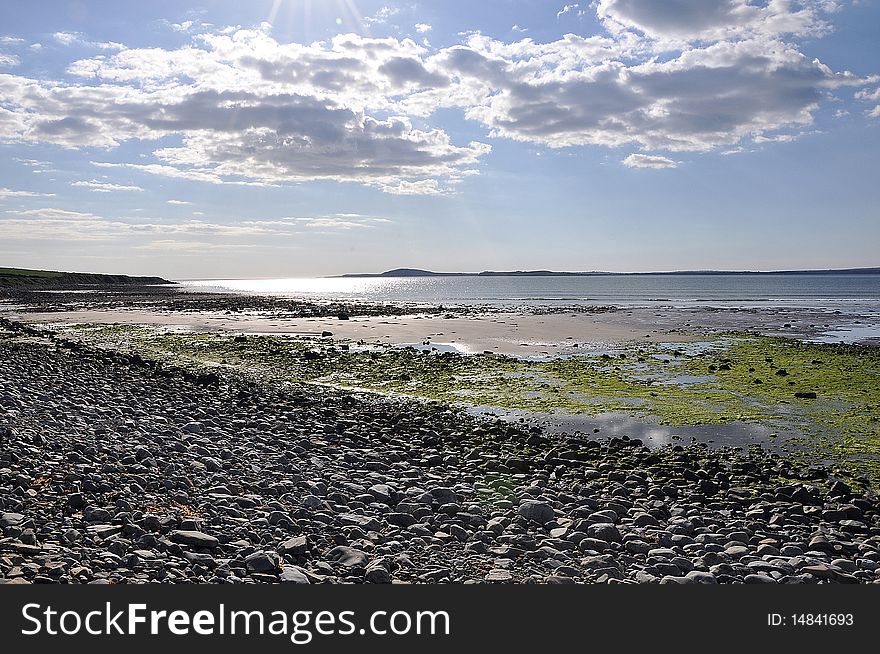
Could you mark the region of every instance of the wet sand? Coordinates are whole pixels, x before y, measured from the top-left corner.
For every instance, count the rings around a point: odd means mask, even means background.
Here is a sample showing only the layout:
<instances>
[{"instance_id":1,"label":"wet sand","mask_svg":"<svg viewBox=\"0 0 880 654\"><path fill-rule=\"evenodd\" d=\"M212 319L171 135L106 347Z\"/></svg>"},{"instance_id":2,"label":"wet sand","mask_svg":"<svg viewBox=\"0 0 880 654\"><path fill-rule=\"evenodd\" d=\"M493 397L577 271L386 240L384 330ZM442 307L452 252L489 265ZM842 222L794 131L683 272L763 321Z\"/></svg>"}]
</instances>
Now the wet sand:
<instances>
[{"instance_id":1,"label":"wet sand","mask_svg":"<svg viewBox=\"0 0 880 654\"><path fill-rule=\"evenodd\" d=\"M614 320L615 314L562 314L536 315L521 313L492 313L483 315L442 317L434 315L384 316L366 316L340 320L335 317L307 318L291 318L260 315L230 315L206 312L193 313L128 310L85 310L77 311L20 314L20 320L33 323L145 325L195 331L313 336L331 332L334 338L370 343L432 345L469 353L490 352L509 355L534 356L571 353L635 342L687 342L699 339L699 333L668 328L657 329L633 320Z\"/></svg>"}]
</instances>

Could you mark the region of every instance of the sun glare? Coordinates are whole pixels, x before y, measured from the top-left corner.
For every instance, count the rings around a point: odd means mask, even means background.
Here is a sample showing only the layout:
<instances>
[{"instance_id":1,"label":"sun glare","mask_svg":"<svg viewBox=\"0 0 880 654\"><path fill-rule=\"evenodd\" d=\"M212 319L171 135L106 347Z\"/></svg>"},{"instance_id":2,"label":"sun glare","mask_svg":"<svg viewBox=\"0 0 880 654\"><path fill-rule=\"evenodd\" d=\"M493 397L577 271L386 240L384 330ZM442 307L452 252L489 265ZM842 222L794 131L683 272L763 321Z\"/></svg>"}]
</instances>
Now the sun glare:
<instances>
[{"instance_id":1,"label":"sun glare","mask_svg":"<svg viewBox=\"0 0 880 654\"><path fill-rule=\"evenodd\" d=\"M266 20L273 25L277 22L296 24L307 31L320 30L329 20L338 27L351 31L360 32L365 29L365 23L355 0L274 0Z\"/></svg>"}]
</instances>

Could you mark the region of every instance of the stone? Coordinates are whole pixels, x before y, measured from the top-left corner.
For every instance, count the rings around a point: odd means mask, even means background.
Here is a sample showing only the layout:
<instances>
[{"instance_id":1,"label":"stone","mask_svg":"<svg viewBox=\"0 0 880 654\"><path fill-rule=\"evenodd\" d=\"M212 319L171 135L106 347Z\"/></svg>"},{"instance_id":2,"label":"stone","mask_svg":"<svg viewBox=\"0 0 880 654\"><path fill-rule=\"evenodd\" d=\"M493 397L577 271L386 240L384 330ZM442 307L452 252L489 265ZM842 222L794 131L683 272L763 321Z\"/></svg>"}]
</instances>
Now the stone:
<instances>
[{"instance_id":1,"label":"stone","mask_svg":"<svg viewBox=\"0 0 880 654\"><path fill-rule=\"evenodd\" d=\"M778 583L776 580L769 576L762 574L749 574L744 577L744 584L774 584Z\"/></svg>"},{"instance_id":2,"label":"stone","mask_svg":"<svg viewBox=\"0 0 880 654\"><path fill-rule=\"evenodd\" d=\"M492 569L484 577L485 581L495 583L506 583L512 581L513 578L511 573L507 570L503 569Z\"/></svg>"},{"instance_id":3,"label":"stone","mask_svg":"<svg viewBox=\"0 0 880 654\"><path fill-rule=\"evenodd\" d=\"M282 570L279 576L280 583L306 585L310 584L310 580L303 570L297 566L285 565Z\"/></svg>"},{"instance_id":4,"label":"stone","mask_svg":"<svg viewBox=\"0 0 880 654\"><path fill-rule=\"evenodd\" d=\"M368 489L368 492L374 496L377 501L391 506L396 498L396 493L388 484L375 484Z\"/></svg>"},{"instance_id":5,"label":"stone","mask_svg":"<svg viewBox=\"0 0 880 654\"><path fill-rule=\"evenodd\" d=\"M4 513L0 514L0 527L16 527L20 525L26 520L24 514L9 512Z\"/></svg>"},{"instance_id":6,"label":"stone","mask_svg":"<svg viewBox=\"0 0 880 654\"><path fill-rule=\"evenodd\" d=\"M378 565L374 565L367 568L364 577L364 581L367 583L380 584L391 584L391 575L385 567Z\"/></svg>"},{"instance_id":7,"label":"stone","mask_svg":"<svg viewBox=\"0 0 880 654\"><path fill-rule=\"evenodd\" d=\"M362 567L367 565L368 557L365 552L346 546L336 546L326 553L325 558L331 561L336 562L348 567Z\"/></svg>"},{"instance_id":8,"label":"stone","mask_svg":"<svg viewBox=\"0 0 880 654\"><path fill-rule=\"evenodd\" d=\"M278 555L274 552L254 552L245 558L246 567L249 572L260 573L267 573L277 571L279 563Z\"/></svg>"},{"instance_id":9,"label":"stone","mask_svg":"<svg viewBox=\"0 0 880 654\"><path fill-rule=\"evenodd\" d=\"M220 543L218 539L214 537L199 531L189 530L176 530L171 532L170 539L176 543L193 547L214 548L218 547Z\"/></svg>"},{"instance_id":10,"label":"stone","mask_svg":"<svg viewBox=\"0 0 880 654\"><path fill-rule=\"evenodd\" d=\"M307 537L304 535L300 535L288 539L284 541L279 545L278 550L282 555L290 555L296 557L304 555L309 549L309 545Z\"/></svg>"},{"instance_id":11,"label":"stone","mask_svg":"<svg viewBox=\"0 0 880 654\"><path fill-rule=\"evenodd\" d=\"M621 536L617 527L611 523L597 523L587 527L587 533L589 537L608 542L621 542Z\"/></svg>"},{"instance_id":12,"label":"stone","mask_svg":"<svg viewBox=\"0 0 880 654\"><path fill-rule=\"evenodd\" d=\"M381 527L381 523L376 519L371 517L355 514L347 513L339 515L339 520L342 525L347 526L352 526L357 527L366 531L378 531Z\"/></svg>"},{"instance_id":13,"label":"stone","mask_svg":"<svg viewBox=\"0 0 880 654\"><path fill-rule=\"evenodd\" d=\"M716 578L712 573L695 570L692 570L685 575L685 578L690 579L699 584L708 584L713 585L718 583Z\"/></svg>"},{"instance_id":14,"label":"stone","mask_svg":"<svg viewBox=\"0 0 880 654\"><path fill-rule=\"evenodd\" d=\"M555 513L553 508L550 504L543 502L529 500L524 502L520 505L518 510L519 514L528 521L543 525L555 519Z\"/></svg>"},{"instance_id":15,"label":"stone","mask_svg":"<svg viewBox=\"0 0 880 654\"><path fill-rule=\"evenodd\" d=\"M646 513L642 513L635 516L633 520L633 524L638 527L659 527L660 525L659 521L653 516Z\"/></svg>"}]
</instances>

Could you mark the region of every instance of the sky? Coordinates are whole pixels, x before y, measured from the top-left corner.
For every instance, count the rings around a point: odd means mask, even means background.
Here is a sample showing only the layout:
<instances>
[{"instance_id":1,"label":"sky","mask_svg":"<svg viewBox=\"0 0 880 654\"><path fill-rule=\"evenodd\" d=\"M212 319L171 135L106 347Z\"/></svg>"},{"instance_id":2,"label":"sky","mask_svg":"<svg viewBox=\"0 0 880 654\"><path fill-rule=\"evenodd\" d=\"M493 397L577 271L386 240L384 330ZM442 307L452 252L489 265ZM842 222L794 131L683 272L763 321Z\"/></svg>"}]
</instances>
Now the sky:
<instances>
[{"instance_id":1,"label":"sky","mask_svg":"<svg viewBox=\"0 0 880 654\"><path fill-rule=\"evenodd\" d=\"M575 3L548 1L217 0L194 3L164 0L145 2L4 0L0 7L0 266L159 275L174 279L317 276L405 267L450 271L537 269L636 271L702 269L757 270L880 266L880 0L603 0Z\"/></svg>"}]
</instances>

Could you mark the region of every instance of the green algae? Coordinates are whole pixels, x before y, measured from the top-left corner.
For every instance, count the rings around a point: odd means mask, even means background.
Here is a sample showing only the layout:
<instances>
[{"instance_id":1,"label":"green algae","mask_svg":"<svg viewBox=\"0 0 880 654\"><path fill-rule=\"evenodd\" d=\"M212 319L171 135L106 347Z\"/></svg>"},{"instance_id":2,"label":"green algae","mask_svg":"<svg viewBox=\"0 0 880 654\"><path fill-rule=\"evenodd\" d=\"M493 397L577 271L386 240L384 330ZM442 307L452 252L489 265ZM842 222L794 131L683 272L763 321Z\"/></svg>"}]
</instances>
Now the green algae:
<instances>
[{"instance_id":1,"label":"green algae","mask_svg":"<svg viewBox=\"0 0 880 654\"><path fill-rule=\"evenodd\" d=\"M237 337L218 333L165 332L151 328L122 325L90 325L68 328L82 339L119 348L121 344L151 358L196 367L224 366L258 379L320 384L409 396L449 404L493 407L532 412L595 415L612 411L638 417L655 416L662 424L680 426L755 422L802 436L791 453L805 462L837 462L877 483L880 476L880 348L819 344L748 334L724 334L698 347L637 344L622 346L603 354L534 361L490 354L462 355L383 346L357 351L349 349L353 344L325 339L260 336ZM796 393L816 393L816 397L796 397Z\"/></svg>"}]
</instances>

